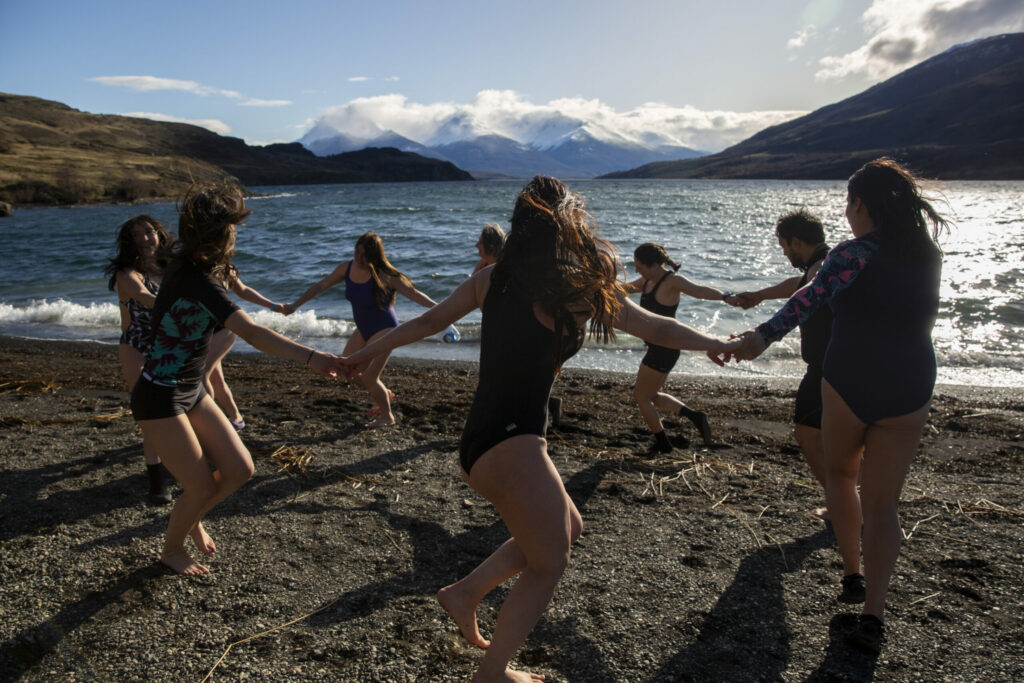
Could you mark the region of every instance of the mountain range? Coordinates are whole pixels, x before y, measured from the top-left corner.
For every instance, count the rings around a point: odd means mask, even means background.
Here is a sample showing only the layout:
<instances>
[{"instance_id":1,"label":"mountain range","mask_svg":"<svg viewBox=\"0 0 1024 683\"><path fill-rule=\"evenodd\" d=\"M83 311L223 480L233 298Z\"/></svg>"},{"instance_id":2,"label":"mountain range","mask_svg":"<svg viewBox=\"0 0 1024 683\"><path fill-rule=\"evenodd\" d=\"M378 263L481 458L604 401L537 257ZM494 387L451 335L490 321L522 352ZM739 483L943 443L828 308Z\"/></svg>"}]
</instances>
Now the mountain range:
<instances>
[{"instance_id":1,"label":"mountain range","mask_svg":"<svg viewBox=\"0 0 1024 683\"><path fill-rule=\"evenodd\" d=\"M454 180L472 180L471 176L450 163L395 149L363 149L345 154L318 157L297 143L250 146L238 138L222 136L197 126L121 116L84 113L57 102L32 97L0 93L0 200L21 204L63 204L102 201L122 201L179 195L194 180L214 180L247 185L273 185Z\"/></svg>"},{"instance_id":2,"label":"mountain range","mask_svg":"<svg viewBox=\"0 0 1024 683\"><path fill-rule=\"evenodd\" d=\"M363 135L341 132L323 118L299 140L303 146L320 156L346 152L366 147L391 147L450 162L469 171L477 178L498 177L528 177L539 174L570 178L585 178L656 161L697 157L705 153L677 144L666 138L651 134L645 138L625 135L594 123L563 115L550 117L529 130L525 142L488 130L459 113L445 121L423 142L412 140L393 131L363 125Z\"/></svg>"},{"instance_id":3,"label":"mountain range","mask_svg":"<svg viewBox=\"0 0 1024 683\"><path fill-rule=\"evenodd\" d=\"M1024 179L1024 33L990 37L951 48L859 94L786 123L772 126L721 152L698 159L655 163L603 176L609 178L846 178L865 162L883 155L898 159L923 175L945 179Z\"/></svg>"}]
</instances>

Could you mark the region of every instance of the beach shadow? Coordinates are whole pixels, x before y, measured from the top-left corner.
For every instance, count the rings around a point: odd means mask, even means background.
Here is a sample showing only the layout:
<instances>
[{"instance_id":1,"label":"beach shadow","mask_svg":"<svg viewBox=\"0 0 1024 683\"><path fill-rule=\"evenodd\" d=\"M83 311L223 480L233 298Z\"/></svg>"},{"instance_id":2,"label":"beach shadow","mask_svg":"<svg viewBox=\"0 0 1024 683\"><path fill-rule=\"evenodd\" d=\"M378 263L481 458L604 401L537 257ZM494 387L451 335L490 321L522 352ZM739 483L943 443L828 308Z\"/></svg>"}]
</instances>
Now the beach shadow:
<instances>
[{"instance_id":1,"label":"beach shadow","mask_svg":"<svg viewBox=\"0 0 1024 683\"><path fill-rule=\"evenodd\" d=\"M27 470L4 470L0 472L6 494L0 503L0 518L5 521L0 527L0 541L6 541L23 535L30 536L45 534L46 530L57 525L108 514L113 509L131 507L144 503L145 473L142 464L141 443ZM137 456L139 466L138 471L91 486L80 486L72 481L97 470L109 468L116 461L134 460ZM66 488L61 488L61 483L67 481L71 484Z\"/></svg>"},{"instance_id":2,"label":"beach shadow","mask_svg":"<svg viewBox=\"0 0 1024 683\"><path fill-rule=\"evenodd\" d=\"M823 661L806 681L816 683L830 683L837 680L861 683L867 683L873 680L877 662L878 655L868 652L846 642L845 637L857 623L857 615L850 613L842 613L834 616L829 623L829 641Z\"/></svg>"},{"instance_id":3,"label":"beach shadow","mask_svg":"<svg viewBox=\"0 0 1024 683\"><path fill-rule=\"evenodd\" d=\"M153 594L151 582L174 576L172 571L157 562L113 580L106 587L88 594L85 598L64 607L55 615L21 631L0 644L0 680L14 680L24 675L44 658L58 649L68 635L105 608L118 601L127 593L134 590L144 595ZM91 663L83 659L96 679L106 680L104 673L94 669ZM77 648L72 644L69 650L78 652Z\"/></svg>"},{"instance_id":4,"label":"beach shadow","mask_svg":"<svg viewBox=\"0 0 1024 683\"><path fill-rule=\"evenodd\" d=\"M781 680L790 656L790 632L786 625L786 607L783 588L783 575L799 569L808 556L818 550L831 546L832 535L823 529L813 534L782 546L765 546L743 559L732 583L722 594L712 610L704 618L697 638L663 665L650 680L655 681L688 680Z\"/></svg>"},{"instance_id":5,"label":"beach shadow","mask_svg":"<svg viewBox=\"0 0 1024 683\"><path fill-rule=\"evenodd\" d=\"M483 560L508 539L508 532L500 517L487 526L476 526L455 534L438 523L393 512L386 501L374 501L358 509L378 513L393 530L405 532L411 544L412 568L363 585L326 602L305 620L310 626L323 628L370 615L395 600L406 597L424 596L433 602L436 591L460 578ZM579 673L571 667L571 655L588 652L588 680L612 681L615 677L605 665L598 644L579 632L575 619L548 620L543 616L524 647L525 662L529 661L559 670L570 679ZM576 473L565 482L566 489L581 511L613 464L608 461L600 461ZM500 587L484 598L487 604L499 605L506 595L504 587ZM572 652L555 651L548 642L569 642ZM558 634L551 639L545 638L544 633Z\"/></svg>"}]
</instances>

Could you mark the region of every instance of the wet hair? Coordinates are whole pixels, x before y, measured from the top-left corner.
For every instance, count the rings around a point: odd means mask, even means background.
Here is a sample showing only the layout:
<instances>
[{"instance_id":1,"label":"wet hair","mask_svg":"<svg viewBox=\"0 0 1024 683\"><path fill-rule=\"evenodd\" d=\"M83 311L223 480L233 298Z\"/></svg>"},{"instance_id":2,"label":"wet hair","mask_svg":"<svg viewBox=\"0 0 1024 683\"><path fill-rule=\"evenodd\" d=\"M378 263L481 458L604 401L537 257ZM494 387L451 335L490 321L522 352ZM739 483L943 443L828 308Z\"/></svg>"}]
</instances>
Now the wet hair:
<instances>
[{"instance_id":1,"label":"wet hair","mask_svg":"<svg viewBox=\"0 0 1024 683\"><path fill-rule=\"evenodd\" d=\"M615 337L612 322L621 306L618 297L625 294L618 277L618 261L610 244L594 235L583 198L572 192L560 181L551 177L536 176L525 186L516 199L511 220L511 227L501 255L492 274L492 286L500 288L512 285L554 319L553 357L558 367L569 350L580 347L586 334L571 310L585 306L590 320L590 335L604 343Z\"/></svg>"},{"instance_id":2,"label":"wet hair","mask_svg":"<svg viewBox=\"0 0 1024 683\"><path fill-rule=\"evenodd\" d=\"M480 235L480 239L484 252L495 259L499 257L502 251L506 237L504 231L496 224L491 223L484 226Z\"/></svg>"},{"instance_id":3,"label":"wet hair","mask_svg":"<svg viewBox=\"0 0 1024 683\"><path fill-rule=\"evenodd\" d=\"M158 245L156 257L158 265L162 266L166 264L167 255L166 251L172 243L172 238L159 220L147 215L137 215L123 222L119 229L117 239L117 253L108 263L103 273L109 278L108 287L111 291L115 290L117 273L125 269L131 269L141 272L144 266L134 238L134 228L141 225L150 226L155 230L158 238Z\"/></svg>"},{"instance_id":4,"label":"wet hair","mask_svg":"<svg viewBox=\"0 0 1024 683\"><path fill-rule=\"evenodd\" d=\"M949 224L922 194L919 180L909 171L891 158L882 157L866 164L853 174L848 181L848 198L858 198L863 202L881 238L880 248L891 257L899 261L930 261L941 258L942 254L937 242L941 235L949 232Z\"/></svg>"},{"instance_id":5,"label":"wet hair","mask_svg":"<svg viewBox=\"0 0 1024 683\"><path fill-rule=\"evenodd\" d=\"M179 240L175 255L180 261L191 263L204 272L210 273L225 281L227 276L227 268L235 249L235 226L243 222L251 213L245 206L241 189L230 185L210 183L196 183L191 186L179 202Z\"/></svg>"},{"instance_id":6,"label":"wet hair","mask_svg":"<svg viewBox=\"0 0 1024 683\"><path fill-rule=\"evenodd\" d=\"M663 246L656 243L649 242L639 245L634 251L634 260L648 266L667 264L675 271L679 270L680 264L672 260Z\"/></svg>"},{"instance_id":7,"label":"wet hair","mask_svg":"<svg viewBox=\"0 0 1024 683\"><path fill-rule=\"evenodd\" d=\"M388 261L384 249L381 238L373 231L368 231L358 238L355 246L363 248L367 266L370 271L376 298L379 306L384 310L394 304L396 297L396 291L386 287L381 277L382 273L400 279L412 287L412 281Z\"/></svg>"},{"instance_id":8,"label":"wet hair","mask_svg":"<svg viewBox=\"0 0 1024 683\"><path fill-rule=\"evenodd\" d=\"M788 243L796 237L809 246L813 246L824 243L826 238L821 219L804 208L782 214L777 220L775 231L777 237Z\"/></svg>"}]
</instances>

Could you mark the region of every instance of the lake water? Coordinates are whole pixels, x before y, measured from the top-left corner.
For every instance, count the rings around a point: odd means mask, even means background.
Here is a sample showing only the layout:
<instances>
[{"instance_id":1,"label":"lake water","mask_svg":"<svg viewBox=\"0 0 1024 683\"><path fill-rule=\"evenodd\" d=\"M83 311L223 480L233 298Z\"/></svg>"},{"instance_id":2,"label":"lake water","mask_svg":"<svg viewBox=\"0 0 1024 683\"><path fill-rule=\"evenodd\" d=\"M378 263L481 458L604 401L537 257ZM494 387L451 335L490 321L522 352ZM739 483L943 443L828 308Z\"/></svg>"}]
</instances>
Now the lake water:
<instances>
[{"instance_id":1,"label":"lake water","mask_svg":"<svg viewBox=\"0 0 1024 683\"><path fill-rule=\"evenodd\" d=\"M275 301L291 301L340 262L351 257L355 238L369 229L381 234L389 259L431 297L440 299L468 276L477 258L473 245L483 224L494 221L507 228L513 200L524 181L488 181L469 183L374 184L253 188L264 196L248 201L254 213L239 230L236 262L244 282ZM795 274L773 237L774 219L783 212L803 206L822 217L831 246L850 236L844 217L845 183L836 181L609 181L570 181L569 186L585 196L602 235L618 247L632 275L631 254L637 244L648 241L663 243L688 279L733 291L757 289ZM1024 386L1024 182L954 182L936 187L941 207L957 224L942 245L946 254L939 315L934 334L941 383L994 386ZM140 206L105 206L19 210L0 224L0 333L37 338L88 339L116 343L120 329L117 307L102 272L113 251L118 224L136 213L150 213L176 232L176 209L171 203ZM327 351L340 352L353 327L342 285L318 297L288 318L239 302L259 322ZM684 353L674 372L703 375L798 377L803 373L796 331L758 360L720 370L699 353ZM683 297L677 319L716 336L742 331L764 321L778 308L773 301L748 310ZM622 334L612 346L589 343L567 366L634 372L643 353L642 342ZM475 361L478 355L479 312L458 324L464 340L452 345L430 339L399 351L396 355ZM423 310L400 296L397 308L402 321ZM238 352L253 351L240 342Z\"/></svg>"}]
</instances>

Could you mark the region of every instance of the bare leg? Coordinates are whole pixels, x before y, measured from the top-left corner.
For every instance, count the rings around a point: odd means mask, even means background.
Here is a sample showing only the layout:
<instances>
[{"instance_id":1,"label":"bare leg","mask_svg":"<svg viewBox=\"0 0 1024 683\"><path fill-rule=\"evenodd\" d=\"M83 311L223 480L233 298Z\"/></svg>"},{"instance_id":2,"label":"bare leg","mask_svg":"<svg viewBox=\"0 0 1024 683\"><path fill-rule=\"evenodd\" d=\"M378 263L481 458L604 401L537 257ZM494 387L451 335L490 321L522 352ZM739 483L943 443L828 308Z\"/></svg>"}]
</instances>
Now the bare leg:
<instances>
[{"instance_id":1,"label":"bare leg","mask_svg":"<svg viewBox=\"0 0 1024 683\"><path fill-rule=\"evenodd\" d=\"M822 385L823 410L822 431L826 470L826 501L844 565L844 575L860 573L860 548L862 520L861 503L857 486L857 477L863 451L867 426L858 419L830 384L823 380Z\"/></svg>"},{"instance_id":2,"label":"bare leg","mask_svg":"<svg viewBox=\"0 0 1024 683\"><path fill-rule=\"evenodd\" d=\"M916 453L928 414L929 404L911 414L880 420L868 427L864 454L861 502L864 520L863 543L863 560L866 585L866 598L862 613L882 618L889 581L897 560L902 540L898 511L898 503L904 482L912 460Z\"/></svg>"},{"instance_id":3,"label":"bare leg","mask_svg":"<svg viewBox=\"0 0 1024 683\"><path fill-rule=\"evenodd\" d=\"M510 671L508 664L547 606L569 559L571 541L582 531L582 520L565 491L558 473L547 455L545 440L537 436L521 435L507 440L492 448L477 461L469 477L470 484L496 507L515 541L515 546L506 543L482 565L473 581L483 586L502 576L510 576L522 566L519 577L501 608L492 640L473 681L514 680L541 680L536 676Z\"/></svg>"},{"instance_id":4,"label":"bare leg","mask_svg":"<svg viewBox=\"0 0 1024 683\"><path fill-rule=\"evenodd\" d=\"M128 390L132 391L141 374L146 359L141 352L127 344L119 344L118 353L122 371ZM149 465L160 465L160 460L156 452L143 437L143 451L145 463Z\"/></svg>"},{"instance_id":5,"label":"bare leg","mask_svg":"<svg viewBox=\"0 0 1024 683\"><path fill-rule=\"evenodd\" d=\"M382 355L373 359L361 375L359 381L368 392L377 409L376 418L366 426L371 427L382 427L394 425L396 421L391 408L391 393L381 380L380 377L389 359L389 355ZM373 341L387 334L392 327L379 331L371 337L369 341Z\"/></svg>"},{"instance_id":6,"label":"bare leg","mask_svg":"<svg viewBox=\"0 0 1024 683\"><path fill-rule=\"evenodd\" d=\"M155 420L143 420L139 422L147 439L151 439L165 464L184 489L176 501L171 513L160 561L183 575L196 575L208 573L208 568L193 561L184 548L185 537L191 535L202 552L212 554L213 542L199 525L206 512L245 482L253 472L251 457L210 397L205 397L189 414ZM218 468L216 473L210 471L210 462Z\"/></svg>"},{"instance_id":7,"label":"bare leg","mask_svg":"<svg viewBox=\"0 0 1024 683\"><path fill-rule=\"evenodd\" d=\"M826 472L823 443L821 430L807 425L797 424L794 428L794 436L802 449L809 468L824 492L826 485ZM814 510L815 515L824 519L829 519L827 508L822 507Z\"/></svg>"},{"instance_id":8,"label":"bare leg","mask_svg":"<svg viewBox=\"0 0 1024 683\"><path fill-rule=\"evenodd\" d=\"M237 423L242 422L242 416L224 376L221 361L233 346L237 338L235 334L229 330L224 329L215 333L211 339L206 365L206 373L203 381L207 390L231 421Z\"/></svg>"},{"instance_id":9,"label":"bare leg","mask_svg":"<svg viewBox=\"0 0 1024 683\"><path fill-rule=\"evenodd\" d=\"M665 431L656 405L657 398L667 378L667 374L656 371L642 364L638 371L634 387L633 396L635 401L646 424L652 433L656 434Z\"/></svg>"}]
</instances>

